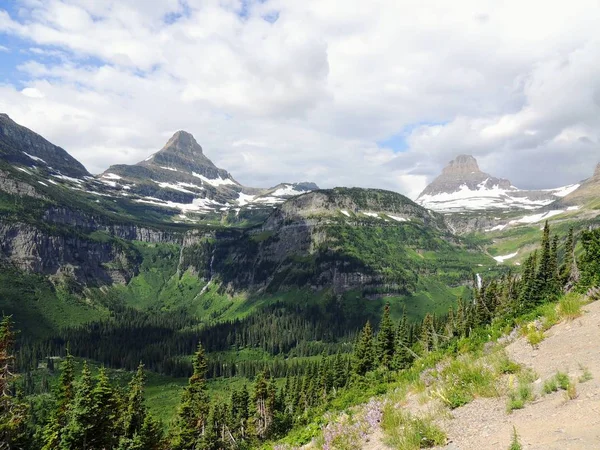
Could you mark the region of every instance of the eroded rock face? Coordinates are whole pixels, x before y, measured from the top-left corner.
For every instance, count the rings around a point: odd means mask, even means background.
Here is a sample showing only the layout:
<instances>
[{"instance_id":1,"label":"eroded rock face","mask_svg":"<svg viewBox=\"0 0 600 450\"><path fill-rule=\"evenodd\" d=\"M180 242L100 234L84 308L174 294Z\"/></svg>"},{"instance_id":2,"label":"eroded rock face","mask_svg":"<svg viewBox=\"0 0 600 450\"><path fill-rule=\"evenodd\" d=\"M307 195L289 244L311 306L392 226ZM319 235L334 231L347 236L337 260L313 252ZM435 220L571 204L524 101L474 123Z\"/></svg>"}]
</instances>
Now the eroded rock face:
<instances>
[{"instance_id":1,"label":"eroded rock face","mask_svg":"<svg viewBox=\"0 0 600 450\"><path fill-rule=\"evenodd\" d=\"M38 273L51 276L58 276L62 274L69 274L84 286L97 286L128 282L137 272L137 261L123 249L111 242L94 241L73 233L51 234L27 224L13 223L9 224L0 224L0 258L11 263L24 271Z\"/></svg>"},{"instance_id":2,"label":"eroded rock face","mask_svg":"<svg viewBox=\"0 0 600 450\"><path fill-rule=\"evenodd\" d=\"M0 191L3 191L9 194L16 195L21 197L25 196L42 199L46 197L38 193L34 187L27 183L25 183L11 177L9 173L4 171L0 170Z\"/></svg>"}]
</instances>

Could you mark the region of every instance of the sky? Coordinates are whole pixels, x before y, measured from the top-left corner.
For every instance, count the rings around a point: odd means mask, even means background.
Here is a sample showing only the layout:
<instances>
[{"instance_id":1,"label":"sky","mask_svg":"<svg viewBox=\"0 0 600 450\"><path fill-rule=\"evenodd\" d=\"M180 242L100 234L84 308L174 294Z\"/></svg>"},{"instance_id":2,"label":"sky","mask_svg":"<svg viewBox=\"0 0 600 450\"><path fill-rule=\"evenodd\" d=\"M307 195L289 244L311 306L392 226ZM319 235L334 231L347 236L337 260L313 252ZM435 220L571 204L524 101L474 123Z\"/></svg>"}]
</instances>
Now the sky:
<instances>
[{"instance_id":1,"label":"sky","mask_svg":"<svg viewBox=\"0 0 600 450\"><path fill-rule=\"evenodd\" d=\"M314 181L322 187L347 186L376 187L398 191L413 198L458 154L474 154L482 169L525 189L557 187L590 177L600 156L600 1L427 0L143 0L0 0L0 111L69 151L93 173L100 173L112 164L139 162L162 147L179 128L193 133L207 156L246 186L267 187L281 182Z\"/></svg>"}]
</instances>

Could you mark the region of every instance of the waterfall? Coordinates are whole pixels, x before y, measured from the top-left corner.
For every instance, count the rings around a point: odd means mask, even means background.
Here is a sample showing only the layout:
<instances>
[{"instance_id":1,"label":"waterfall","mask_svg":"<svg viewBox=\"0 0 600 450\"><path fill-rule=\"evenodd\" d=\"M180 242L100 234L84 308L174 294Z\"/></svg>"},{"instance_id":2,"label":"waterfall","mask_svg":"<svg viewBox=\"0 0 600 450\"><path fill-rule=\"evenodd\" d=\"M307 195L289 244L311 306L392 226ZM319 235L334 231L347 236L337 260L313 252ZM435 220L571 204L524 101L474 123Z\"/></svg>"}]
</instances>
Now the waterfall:
<instances>
[{"instance_id":1,"label":"waterfall","mask_svg":"<svg viewBox=\"0 0 600 450\"><path fill-rule=\"evenodd\" d=\"M212 251L211 257L209 265L209 279L207 283L202 289L198 295L198 296L202 296L208 289L211 283L213 278L214 270L213 271L215 256L216 246L215 246Z\"/></svg>"}]
</instances>

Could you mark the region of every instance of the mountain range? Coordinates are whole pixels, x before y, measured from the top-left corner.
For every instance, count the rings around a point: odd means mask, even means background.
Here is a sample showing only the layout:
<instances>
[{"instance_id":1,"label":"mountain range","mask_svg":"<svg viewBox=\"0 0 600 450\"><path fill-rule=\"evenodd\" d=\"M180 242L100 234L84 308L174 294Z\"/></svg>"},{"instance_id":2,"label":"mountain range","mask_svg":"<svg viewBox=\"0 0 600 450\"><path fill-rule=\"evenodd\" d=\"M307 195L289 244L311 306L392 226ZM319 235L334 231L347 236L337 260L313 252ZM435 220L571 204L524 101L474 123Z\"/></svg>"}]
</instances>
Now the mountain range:
<instances>
[{"instance_id":1,"label":"mountain range","mask_svg":"<svg viewBox=\"0 0 600 450\"><path fill-rule=\"evenodd\" d=\"M108 367L119 380L143 360L151 382L152 411L170 424L177 411L174 403L192 370L191 357L200 339L207 353L208 384L214 399L230 398L232 387L260 379L259 372L270 373L280 381L292 375L299 400L305 391L322 389L311 380L353 370L349 359L360 328L364 326L361 341L374 346L371 324L382 323L376 339L378 349L381 335L418 356L441 338L453 339L452 353L466 344L465 337L446 335L454 317L464 330L476 321L493 319L480 305L505 306L500 297L519 284L520 268L539 247L540 227L551 218L553 233L564 240L572 226L579 230L599 227L600 164L591 178L569 187L539 191L518 190L510 181L481 172L474 157L461 154L414 201L393 191L347 187L320 189L312 182L284 183L268 188L244 187L226 170L215 166L191 134L178 130L159 151L134 165L115 165L95 176L63 149L0 114L0 311L11 316L20 332L19 369L24 375L23 394L45 412L49 386L58 383L58 374L51 367L69 351L79 360ZM381 392L363 388L381 375L356 385L364 400ZM396 328L415 341L410 347L397 338ZM335 370L323 369L335 357ZM307 424L300 411L298 427ZM561 241L556 257L567 246Z\"/></svg>"},{"instance_id":2,"label":"mountain range","mask_svg":"<svg viewBox=\"0 0 600 450\"><path fill-rule=\"evenodd\" d=\"M242 186L226 170L216 167L203 151L192 135L184 131L178 131L169 140L163 148L145 160L133 165L114 165L98 176L93 176L74 158L62 149L54 145L35 133L11 120L7 114L1 114L0 119L0 156L3 161L24 173L36 176L40 185L59 184L67 188L99 197L118 199L126 198L131 202L162 207L154 210L167 209L163 213L175 222L188 222L193 223L208 219L219 220L227 216L234 222L252 218L264 219L273 207L289 198L319 188L316 184L309 182L285 183L269 188L257 188Z\"/></svg>"}]
</instances>

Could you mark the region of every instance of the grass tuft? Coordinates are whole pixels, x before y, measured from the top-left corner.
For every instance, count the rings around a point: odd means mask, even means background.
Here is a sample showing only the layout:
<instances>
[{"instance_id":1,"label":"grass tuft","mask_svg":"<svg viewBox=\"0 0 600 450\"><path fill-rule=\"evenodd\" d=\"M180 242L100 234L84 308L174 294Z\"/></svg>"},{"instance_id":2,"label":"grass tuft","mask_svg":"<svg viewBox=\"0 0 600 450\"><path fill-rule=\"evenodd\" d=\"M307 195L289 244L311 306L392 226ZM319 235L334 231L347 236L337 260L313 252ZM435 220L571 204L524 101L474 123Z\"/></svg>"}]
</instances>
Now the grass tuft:
<instances>
[{"instance_id":1,"label":"grass tuft","mask_svg":"<svg viewBox=\"0 0 600 450\"><path fill-rule=\"evenodd\" d=\"M468 403L477 397L494 397L498 395L493 371L489 368L471 358L466 357L462 357L452 361L441 373L442 382L440 388L433 392L433 395L438 396L449 408L454 409Z\"/></svg>"},{"instance_id":2,"label":"grass tuft","mask_svg":"<svg viewBox=\"0 0 600 450\"><path fill-rule=\"evenodd\" d=\"M445 444L447 439L445 433L435 424L430 416L424 417L416 417L388 403L384 408L381 425L386 437L386 443L394 448L402 450L416 450L422 448L428 448Z\"/></svg>"},{"instance_id":3,"label":"grass tuft","mask_svg":"<svg viewBox=\"0 0 600 450\"><path fill-rule=\"evenodd\" d=\"M508 449L509 450L522 450L522 446L519 441L519 437L515 427L513 425L513 431L511 443Z\"/></svg>"},{"instance_id":4,"label":"grass tuft","mask_svg":"<svg viewBox=\"0 0 600 450\"><path fill-rule=\"evenodd\" d=\"M511 387L508 397L507 408L507 412L511 412L516 409L523 409L526 403L534 399L533 388L532 382L535 377L533 373L525 372L519 377L517 387Z\"/></svg>"},{"instance_id":5,"label":"grass tuft","mask_svg":"<svg viewBox=\"0 0 600 450\"><path fill-rule=\"evenodd\" d=\"M593 379L593 376L590 370L586 367L582 365L578 366L582 372L582 374L579 378L578 380L580 383L584 383Z\"/></svg>"},{"instance_id":6,"label":"grass tuft","mask_svg":"<svg viewBox=\"0 0 600 450\"><path fill-rule=\"evenodd\" d=\"M582 314L581 310L582 304L581 298L578 294L574 293L569 293L564 296L559 300L558 309L560 316L568 320L572 320L578 317Z\"/></svg>"}]
</instances>

